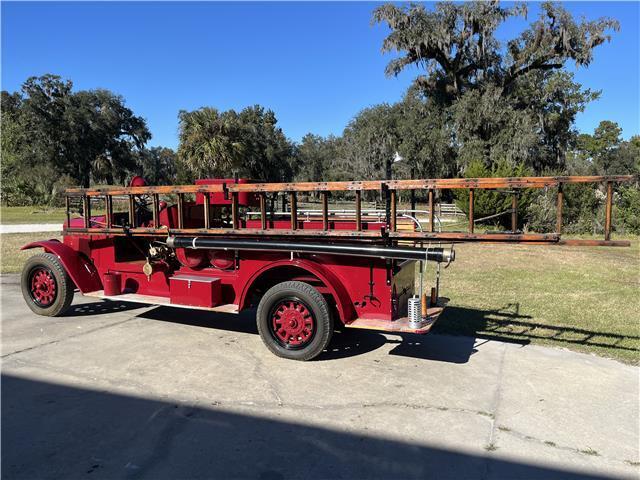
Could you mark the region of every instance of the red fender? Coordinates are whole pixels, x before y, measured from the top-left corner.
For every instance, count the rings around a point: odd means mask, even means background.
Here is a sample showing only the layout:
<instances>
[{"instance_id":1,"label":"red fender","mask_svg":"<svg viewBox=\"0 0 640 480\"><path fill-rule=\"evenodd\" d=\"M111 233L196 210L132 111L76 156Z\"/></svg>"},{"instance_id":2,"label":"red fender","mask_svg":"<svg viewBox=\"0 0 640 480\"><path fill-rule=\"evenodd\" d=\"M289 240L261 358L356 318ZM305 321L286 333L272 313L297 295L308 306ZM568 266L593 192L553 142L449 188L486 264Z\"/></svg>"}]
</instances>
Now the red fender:
<instances>
[{"instance_id":1,"label":"red fender","mask_svg":"<svg viewBox=\"0 0 640 480\"><path fill-rule=\"evenodd\" d=\"M59 258L65 269L75 284L82 293L92 292L103 288L98 272L92 263L85 257L66 245L55 239L45 241L33 242L23 246L21 250L37 248L42 248L48 253L54 254Z\"/></svg>"},{"instance_id":2,"label":"red fender","mask_svg":"<svg viewBox=\"0 0 640 480\"><path fill-rule=\"evenodd\" d=\"M245 309L245 304L249 292L256 279L263 273L275 268L283 266L294 266L302 269L316 276L326 285L336 302L339 315L341 320L346 323L354 319L356 313L349 295L339 278L331 271L320 264L304 259L297 259L293 261L289 260L282 260L271 263L256 271L245 283L239 302L239 310Z\"/></svg>"}]
</instances>

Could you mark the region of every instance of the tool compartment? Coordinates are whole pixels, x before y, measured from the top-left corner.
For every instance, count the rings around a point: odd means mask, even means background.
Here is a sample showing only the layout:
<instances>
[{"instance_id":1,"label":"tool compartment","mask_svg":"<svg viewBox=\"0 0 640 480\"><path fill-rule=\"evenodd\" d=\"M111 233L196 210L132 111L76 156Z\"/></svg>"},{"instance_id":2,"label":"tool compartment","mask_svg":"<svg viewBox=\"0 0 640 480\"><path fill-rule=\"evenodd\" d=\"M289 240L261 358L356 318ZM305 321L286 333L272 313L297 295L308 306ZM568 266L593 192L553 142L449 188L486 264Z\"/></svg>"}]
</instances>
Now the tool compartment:
<instances>
[{"instance_id":1,"label":"tool compartment","mask_svg":"<svg viewBox=\"0 0 640 480\"><path fill-rule=\"evenodd\" d=\"M196 306L201 307L214 307L220 304L221 300L221 282L219 278L193 275L178 274L169 278L170 286L170 300L171 304Z\"/></svg>"}]
</instances>

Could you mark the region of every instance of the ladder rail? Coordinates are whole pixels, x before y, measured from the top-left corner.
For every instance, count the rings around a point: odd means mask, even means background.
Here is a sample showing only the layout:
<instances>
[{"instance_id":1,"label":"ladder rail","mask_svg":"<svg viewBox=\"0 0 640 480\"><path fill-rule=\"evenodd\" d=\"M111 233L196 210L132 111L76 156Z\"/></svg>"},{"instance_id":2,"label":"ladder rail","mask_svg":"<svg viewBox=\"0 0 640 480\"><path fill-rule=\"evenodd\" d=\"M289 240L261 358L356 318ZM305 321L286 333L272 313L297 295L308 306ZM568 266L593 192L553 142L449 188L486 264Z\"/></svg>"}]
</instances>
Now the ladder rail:
<instances>
[{"instance_id":1,"label":"ladder rail","mask_svg":"<svg viewBox=\"0 0 640 480\"><path fill-rule=\"evenodd\" d=\"M178 235L204 235L299 237L319 238L326 237L363 239L390 242L401 240L417 241L434 240L446 241L515 242L577 244L572 240L561 241L563 197L563 187L567 184L606 184L604 240L581 240L581 245L628 245L629 242L611 240L613 192L614 183L634 181L635 175L611 176L564 176L489 178L389 180L330 182L264 183L233 183L162 186L81 188L71 188L64 191L67 219L64 234L148 235L155 236ZM517 223L517 190L522 189L557 188L557 219L555 233L521 233L515 231ZM478 233L473 230L477 221L493 217L474 218L473 205L478 191L510 188L514 198L512 208L507 212L512 214L512 231L501 233ZM443 231L442 213L436 215L435 193L439 190L466 189L469 193L468 228L466 232ZM289 217L288 228L272 228L266 210L264 197L269 193L278 193L289 196L291 211L275 214ZM209 197L215 193L222 193L231 200L231 221L229 226L212 226ZM185 228L185 195L203 194L204 219L200 228ZM160 195L177 196L177 229L160 224ZM415 190L423 190L428 193L428 206L427 210L405 209L399 207L399 192L410 191L415 199ZM331 192L354 192L355 205L353 210L329 209L328 198ZM386 201L386 210L362 209L362 191L381 191ZM299 192L318 192L323 203L320 210L297 209ZM143 198L151 198L152 212L152 225L138 225L139 219L136 213L136 202ZM126 225L114 225L113 197L126 197L128 220ZM260 212L242 212L238 202L239 194L255 193L260 199ZM418 214L427 216L429 229L416 228L406 231L398 221L408 216L418 218ZM105 221L94 220L91 214L91 200L104 200L106 206ZM81 200L83 225L71 225L71 205L74 198ZM317 229L305 228L304 221L316 216L322 225ZM246 220L259 214L260 228L247 227ZM351 221L353 217L354 228L345 228L344 222ZM334 228L338 222L343 222L340 229ZM459 213L453 208L454 217Z\"/></svg>"}]
</instances>

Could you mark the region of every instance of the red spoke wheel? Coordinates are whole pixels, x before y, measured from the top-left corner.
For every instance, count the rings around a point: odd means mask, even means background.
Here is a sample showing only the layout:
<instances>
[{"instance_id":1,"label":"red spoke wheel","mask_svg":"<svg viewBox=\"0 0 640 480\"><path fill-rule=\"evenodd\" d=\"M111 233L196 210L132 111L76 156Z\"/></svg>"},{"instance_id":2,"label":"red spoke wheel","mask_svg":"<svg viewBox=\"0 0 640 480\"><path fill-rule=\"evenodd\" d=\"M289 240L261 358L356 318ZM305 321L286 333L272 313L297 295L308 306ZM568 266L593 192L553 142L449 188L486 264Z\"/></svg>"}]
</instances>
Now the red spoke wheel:
<instances>
[{"instance_id":1,"label":"red spoke wheel","mask_svg":"<svg viewBox=\"0 0 640 480\"><path fill-rule=\"evenodd\" d=\"M47 308L55 301L57 294L57 284L53 273L50 268L43 266L39 267L35 267L30 273L30 287L31 299L40 307Z\"/></svg>"},{"instance_id":2,"label":"red spoke wheel","mask_svg":"<svg viewBox=\"0 0 640 480\"><path fill-rule=\"evenodd\" d=\"M281 301L272 308L271 317L272 321L271 330L274 338L280 342L283 347L290 349L294 349L303 348L305 344L311 341L315 332L314 326L315 322L312 313L304 302L298 298L292 297Z\"/></svg>"},{"instance_id":3,"label":"red spoke wheel","mask_svg":"<svg viewBox=\"0 0 640 480\"><path fill-rule=\"evenodd\" d=\"M73 300L74 285L56 254L42 253L33 256L27 260L22 272L21 287L24 299L31 310L40 315L49 316L57 316L63 314L68 308Z\"/></svg>"},{"instance_id":4,"label":"red spoke wheel","mask_svg":"<svg viewBox=\"0 0 640 480\"><path fill-rule=\"evenodd\" d=\"M333 332L333 320L326 300L317 290L310 285L302 282L288 281L276 285L268 290L262 298L258 306L257 317L258 330L264 343L272 352L281 357L298 360L310 360L320 354L327 347Z\"/></svg>"}]
</instances>

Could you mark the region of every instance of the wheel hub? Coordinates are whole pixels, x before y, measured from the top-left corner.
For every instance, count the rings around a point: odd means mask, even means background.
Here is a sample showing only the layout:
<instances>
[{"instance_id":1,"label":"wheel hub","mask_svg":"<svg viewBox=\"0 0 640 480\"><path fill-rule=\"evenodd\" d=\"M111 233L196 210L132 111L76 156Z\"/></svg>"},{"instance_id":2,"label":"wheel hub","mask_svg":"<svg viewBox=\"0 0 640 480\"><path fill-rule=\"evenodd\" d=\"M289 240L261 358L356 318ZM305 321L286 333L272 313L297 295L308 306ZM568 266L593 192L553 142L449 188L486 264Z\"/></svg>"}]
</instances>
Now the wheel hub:
<instances>
[{"instance_id":1,"label":"wheel hub","mask_svg":"<svg viewBox=\"0 0 640 480\"><path fill-rule=\"evenodd\" d=\"M52 304L56 297L57 289L55 279L52 272L46 268L38 268L33 273L31 279L31 295L35 303L42 307L46 307Z\"/></svg>"},{"instance_id":2,"label":"wheel hub","mask_svg":"<svg viewBox=\"0 0 640 480\"><path fill-rule=\"evenodd\" d=\"M282 302L275 307L272 317L272 322L273 330L277 339L286 346L291 347L298 347L303 345L310 341L314 332L314 321L310 311L302 302L295 300L290 300Z\"/></svg>"}]
</instances>

